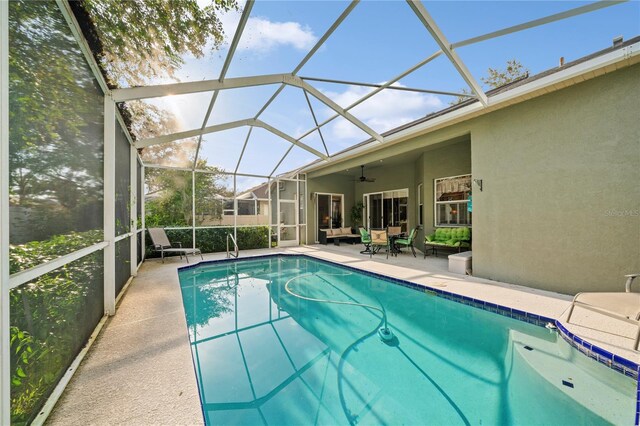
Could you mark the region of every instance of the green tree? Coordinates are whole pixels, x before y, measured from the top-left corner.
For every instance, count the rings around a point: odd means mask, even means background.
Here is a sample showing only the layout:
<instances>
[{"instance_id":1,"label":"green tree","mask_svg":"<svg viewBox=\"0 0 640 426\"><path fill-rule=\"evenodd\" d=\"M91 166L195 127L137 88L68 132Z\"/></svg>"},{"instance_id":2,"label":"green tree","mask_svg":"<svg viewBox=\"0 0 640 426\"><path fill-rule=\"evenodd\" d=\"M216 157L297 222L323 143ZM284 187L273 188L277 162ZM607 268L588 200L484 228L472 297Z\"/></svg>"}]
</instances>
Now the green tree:
<instances>
[{"instance_id":1,"label":"green tree","mask_svg":"<svg viewBox=\"0 0 640 426\"><path fill-rule=\"evenodd\" d=\"M175 74L184 62L183 56L188 54L198 58L203 57L208 44L211 51L217 50L224 40L224 34L219 14L237 8L237 2L233 0L211 0L207 6L201 8L197 0L136 0L132 1L112 0L83 0L83 4L94 23L103 49L99 57L102 65L114 82L123 82L130 85L142 85L150 78L175 78Z\"/></svg>"},{"instance_id":2,"label":"green tree","mask_svg":"<svg viewBox=\"0 0 640 426\"><path fill-rule=\"evenodd\" d=\"M513 60L508 60L504 69L498 69L489 67L487 71L487 77L482 77L480 81L490 88L496 88L522 78L528 76L529 70L522 65L517 59L511 59Z\"/></svg>"},{"instance_id":3,"label":"green tree","mask_svg":"<svg viewBox=\"0 0 640 426\"><path fill-rule=\"evenodd\" d=\"M522 78L528 77L530 71L522 65L517 59L511 59L513 60L508 60L504 69L493 68L489 67L487 71L487 76L480 79L483 84L490 89L497 88ZM466 96L458 96L455 100L451 101L449 105L456 105L470 98ZM473 96L473 92L467 88L463 88L460 92L465 95Z\"/></svg>"},{"instance_id":4,"label":"green tree","mask_svg":"<svg viewBox=\"0 0 640 426\"><path fill-rule=\"evenodd\" d=\"M146 206L147 215L146 220L146 226L189 226L193 225L192 208L192 173L187 171L178 171L163 169L157 169L149 168L147 184L149 193L147 197ZM201 215L206 215L217 220L222 217L225 201L233 197L233 191L226 187L219 169L206 165L206 160L200 159L197 166L198 170L207 170L208 173L196 173L195 182L196 211Z\"/></svg>"}]
</instances>

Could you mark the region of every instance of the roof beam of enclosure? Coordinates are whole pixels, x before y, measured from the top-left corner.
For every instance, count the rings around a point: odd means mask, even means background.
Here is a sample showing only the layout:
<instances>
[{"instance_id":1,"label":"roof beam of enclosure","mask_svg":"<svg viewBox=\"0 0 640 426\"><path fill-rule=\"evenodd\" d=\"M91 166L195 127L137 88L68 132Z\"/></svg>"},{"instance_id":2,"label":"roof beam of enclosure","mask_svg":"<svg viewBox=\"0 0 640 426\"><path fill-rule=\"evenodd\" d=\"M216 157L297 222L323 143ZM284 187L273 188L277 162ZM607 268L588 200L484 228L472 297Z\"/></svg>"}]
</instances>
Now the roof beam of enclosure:
<instances>
[{"instance_id":1,"label":"roof beam of enclosure","mask_svg":"<svg viewBox=\"0 0 640 426\"><path fill-rule=\"evenodd\" d=\"M457 70L484 106L488 103L487 97L483 90L451 45L444 34L430 15L420 0L406 0L409 5L428 31Z\"/></svg>"},{"instance_id":2,"label":"roof beam of enclosure","mask_svg":"<svg viewBox=\"0 0 640 426\"><path fill-rule=\"evenodd\" d=\"M269 178L272 178L278 168L282 163L288 155L292 149L294 145L292 144L282 157L280 160L273 169L269 175Z\"/></svg>"},{"instance_id":3,"label":"roof beam of enclosure","mask_svg":"<svg viewBox=\"0 0 640 426\"><path fill-rule=\"evenodd\" d=\"M291 74L281 73L275 74L233 78L225 79L222 83L218 80L208 80L157 85L115 89L112 91L115 102L119 102L143 99L166 96L195 93L217 90L221 90L282 83Z\"/></svg>"},{"instance_id":4,"label":"roof beam of enclosure","mask_svg":"<svg viewBox=\"0 0 640 426\"><path fill-rule=\"evenodd\" d=\"M331 35L358 4L360 0L353 0L345 9L318 41L314 46L301 61L292 72L294 76L304 66ZM258 119L261 115L283 90L286 84L281 84L276 91L257 113L254 118Z\"/></svg>"},{"instance_id":5,"label":"roof beam of enclosure","mask_svg":"<svg viewBox=\"0 0 640 426\"><path fill-rule=\"evenodd\" d=\"M287 134L260 120L251 118L247 119L205 127L204 129L195 129L138 141L135 148L142 148L154 145L163 144L178 140L197 136L200 134L205 134L218 132L244 126L260 127L301 148L309 152L322 159L327 159L326 155L299 141Z\"/></svg>"},{"instance_id":6,"label":"roof beam of enclosure","mask_svg":"<svg viewBox=\"0 0 640 426\"><path fill-rule=\"evenodd\" d=\"M260 127L276 135L305 150L324 160L328 159L328 156L314 149L287 134L260 120L255 120L255 126Z\"/></svg>"},{"instance_id":7,"label":"roof beam of enclosure","mask_svg":"<svg viewBox=\"0 0 640 426\"><path fill-rule=\"evenodd\" d=\"M441 49L425 59L416 64L392 79L382 85L378 88L367 94L350 105L345 108L346 112L380 92L386 88L430 62L442 54ZM323 122L308 131L299 137L299 140L302 139L340 116L339 114L335 114L334 116L330 117Z\"/></svg>"},{"instance_id":8,"label":"roof beam of enclosure","mask_svg":"<svg viewBox=\"0 0 640 426\"><path fill-rule=\"evenodd\" d=\"M249 130L243 145L236 167L233 174L237 173L238 170L244 155L245 150L252 132L253 128L254 127L249 127Z\"/></svg>"},{"instance_id":9,"label":"roof beam of enclosure","mask_svg":"<svg viewBox=\"0 0 640 426\"><path fill-rule=\"evenodd\" d=\"M144 139L136 142L136 148L142 148L154 145L165 144L173 141L195 137L201 134L214 133L239 127L252 125L253 121L252 119L245 119L206 127L203 129L195 129L147 139Z\"/></svg>"},{"instance_id":10,"label":"roof beam of enclosure","mask_svg":"<svg viewBox=\"0 0 640 426\"><path fill-rule=\"evenodd\" d=\"M306 100L311 114L313 119L316 126L319 126L318 125L318 121L314 111L307 92L306 90L303 90L304 95ZM326 144L322 133L321 129L318 127L318 133L324 147L325 151L328 157L330 155Z\"/></svg>"},{"instance_id":11,"label":"roof beam of enclosure","mask_svg":"<svg viewBox=\"0 0 640 426\"><path fill-rule=\"evenodd\" d=\"M269 178L269 176L257 174L239 173L230 172L222 170L217 170L196 169L195 171L190 168L164 165L149 163L144 163L145 168L164 169L178 171L193 172L197 173L212 174L218 174L232 176L234 175L244 177Z\"/></svg>"},{"instance_id":12,"label":"roof beam of enclosure","mask_svg":"<svg viewBox=\"0 0 640 426\"><path fill-rule=\"evenodd\" d=\"M252 9L254 2L253 0L247 0L237 27L234 37L230 46L218 79L219 82L223 82L230 65ZM220 90L215 90L213 94L202 124L201 128L204 129L209 119L218 96ZM199 134L198 140L192 168L195 170L199 155L203 135Z\"/></svg>"},{"instance_id":13,"label":"roof beam of enclosure","mask_svg":"<svg viewBox=\"0 0 640 426\"><path fill-rule=\"evenodd\" d=\"M314 81L349 85L366 87L381 88L384 86L384 89L402 91L445 95L461 97L468 97L472 98L476 96L473 95L446 91L441 91L426 89L412 88L401 86L397 86L382 84L378 84L358 82L340 80L311 77L304 77L299 77L305 81Z\"/></svg>"},{"instance_id":14,"label":"roof beam of enclosure","mask_svg":"<svg viewBox=\"0 0 640 426\"><path fill-rule=\"evenodd\" d=\"M290 84L301 88L305 90L337 113L372 137L376 140L381 143L383 142L383 137L347 111L317 89L301 79L296 77L295 79L292 79Z\"/></svg>"},{"instance_id":15,"label":"roof beam of enclosure","mask_svg":"<svg viewBox=\"0 0 640 426\"><path fill-rule=\"evenodd\" d=\"M452 49L499 37L516 32L543 25L549 23L565 19L615 5L627 2L629 0L601 0L595 2L555 14L516 25L482 35L474 37L451 44Z\"/></svg>"}]
</instances>

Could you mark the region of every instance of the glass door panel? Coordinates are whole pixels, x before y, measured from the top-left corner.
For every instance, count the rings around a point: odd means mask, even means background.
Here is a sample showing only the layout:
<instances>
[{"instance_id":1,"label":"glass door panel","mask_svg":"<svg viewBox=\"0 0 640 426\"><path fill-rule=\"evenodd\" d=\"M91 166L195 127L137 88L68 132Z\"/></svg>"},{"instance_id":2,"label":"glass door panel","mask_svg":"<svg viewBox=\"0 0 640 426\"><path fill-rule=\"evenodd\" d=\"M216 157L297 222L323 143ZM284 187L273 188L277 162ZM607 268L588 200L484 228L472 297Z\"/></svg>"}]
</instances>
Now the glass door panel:
<instances>
[{"instance_id":1,"label":"glass door panel","mask_svg":"<svg viewBox=\"0 0 640 426\"><path fill-rule=\"evenodd\" d=\"M342 196L338 195L332 195L331 200L331 228L338 228L342 227Z\"/></svg>"},{"instance_id":2,"label":"glass door panel","mask_svg":"<svg viewBox=\"0 0 640 426\"><path fill-rule=\"evenodd\" d=\"M297 207L297 201L280 200L279 205L280 224L279 228L280 236L280 246L298 245Z\"/></svg>"},{"instance_id":3,"label":"glass door panel","mask_svg":"<svg viewBox=\"0 0 640 426\"><path fill-rule=\"evenodd\" d=\"M331 219L330 210L330 205L331 195L322 194L318 194L316 199L317 207L317 219L316 242L318 239L319 229L326 229L330 228Z\"/></svg>"},{"instance_id":4,"label":"glass door panel","mask_svg":"<svg viewBox=\"0 0 640 426\"><path fill-rule=\"evenodd\" d=\"M369 229L379 229L384 227L383 222L383 193L374 193L372 194L368 194L368 221Z\"/></svg>"}]
</instances>

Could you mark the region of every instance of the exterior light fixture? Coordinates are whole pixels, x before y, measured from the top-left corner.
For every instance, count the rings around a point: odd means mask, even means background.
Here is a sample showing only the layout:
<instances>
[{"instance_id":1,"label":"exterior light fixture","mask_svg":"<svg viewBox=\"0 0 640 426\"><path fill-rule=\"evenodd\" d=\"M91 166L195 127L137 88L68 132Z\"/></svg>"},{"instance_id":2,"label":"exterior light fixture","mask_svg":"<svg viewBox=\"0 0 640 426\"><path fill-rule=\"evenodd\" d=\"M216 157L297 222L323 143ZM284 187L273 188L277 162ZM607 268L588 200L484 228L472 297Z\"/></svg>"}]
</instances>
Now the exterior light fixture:
<instances>
[{"instance_id":1,"label":"exterior light fixture","mask_svg":"<svg viewBox=\"0 0 640 426\"><path fill-rule=\"evenodd\" d=\"M483 180L481 179L473 179L473 181L478 187L481 192L483 191Z\"/></svg>"}]
</instances>

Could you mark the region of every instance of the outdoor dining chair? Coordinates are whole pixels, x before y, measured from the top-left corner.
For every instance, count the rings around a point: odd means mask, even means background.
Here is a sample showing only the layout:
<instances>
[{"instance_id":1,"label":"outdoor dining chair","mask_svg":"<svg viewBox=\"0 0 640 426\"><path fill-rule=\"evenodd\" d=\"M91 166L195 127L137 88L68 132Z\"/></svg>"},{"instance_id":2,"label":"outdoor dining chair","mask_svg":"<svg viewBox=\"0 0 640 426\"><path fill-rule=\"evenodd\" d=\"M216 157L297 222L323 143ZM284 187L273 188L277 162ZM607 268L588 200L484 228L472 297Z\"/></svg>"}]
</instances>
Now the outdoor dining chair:
<instances>
[{"instance_id":1,"label":"outdoor dining chair","mask_svg":"<svg viewBox=\"0 0 640 426\"><path fill-rule=\"evenodd\" d=\"M390 247L389 242L388 233L386 229L382 230L370 230L371 238L371 246L370 257L378 252L381 248L385 247L387 254L387 260L389 255Z\"/></svg>"},{"instance_id":2,"label":"outdoor dining chair","mask_svg":"<svg viewBox=\"0 0 640 426\"><path fill-rule=\"evenodd\" d=\"M414 257L416 257L416 254L414 246L414 242L418 227L412 229L408 237L409 238L399 238L394 240L394 243L397 248L398 252L402 252L400 250L400 246L403 246L408 248L410 247Z\"/></svg>"},{"instance_id":3,"label":"outdoor dining chair","mask_svg":"<svg viewBox=\"0 0 640 426\"><path fill-rule=\"evenodd\" d=\"M367 230L362 226L359 227L359 231L361 238L361 243L365 245L365 250L364 250L359 253L364 254L369 254L371 251L371 237Z\"/></svg>"}]
</instances>

